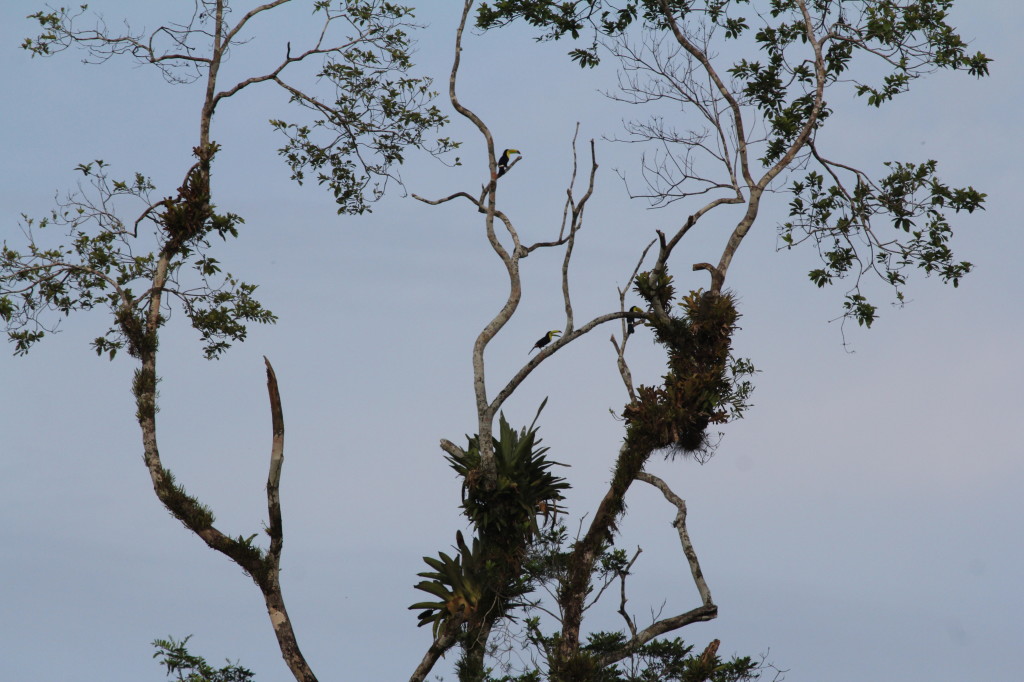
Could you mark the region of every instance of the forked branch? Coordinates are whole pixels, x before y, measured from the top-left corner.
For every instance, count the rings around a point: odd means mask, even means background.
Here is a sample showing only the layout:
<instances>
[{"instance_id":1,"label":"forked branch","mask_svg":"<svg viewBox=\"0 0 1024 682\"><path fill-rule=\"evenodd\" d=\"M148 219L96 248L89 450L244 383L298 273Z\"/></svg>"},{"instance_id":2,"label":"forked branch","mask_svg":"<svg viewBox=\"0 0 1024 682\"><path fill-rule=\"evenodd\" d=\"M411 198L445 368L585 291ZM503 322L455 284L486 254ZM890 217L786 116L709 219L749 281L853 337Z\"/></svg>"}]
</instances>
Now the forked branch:
<instances>
[{"instance_id":1,"label":"forked branch","mask_svg":"<svg viewBox=\"0 0 1024 682\"><path fill-rule=\"evenodd\" d=\"M142 355L143 367L136 374L135 386L140 423L143 433L144 455L157 496L172 515L213 549L227 556L249 574L260 589L283 657L297 682L316 682L316 678L301 652L286 608L280 584L280 560L283 544L283 531L279 489L284 447L284 423L279 390L272 366L266 361L273 433L267 488L267 498L269 521L266 530L270 538L270 547L266 552L252 543L256 535L231 537L216 528L211 510L177 484L171 472L163 466L156 438L155 353L145 349Z\"/></svg>"},{"instance_id":2,"label":"forked branch","mask_svg":"<svg viewBox=\"0 0 1024 682\"><path fill-rule=\"evenodd\" d=\"M270 619L283 657L298 682L316 682L316 678L300 650L285 604L280 584L280 561L283 544L283 527L279 491L280 479L284 456L284 422L280 394L275 372L269 360L264 356L267 373L268 392L270 401L272 425L272 443L267 485L267 497L269 524L266 530L270 538L270 546L264 561L266 565L263 580L257 582L263 594Z\"/></svg>"},{"instance_id":3,"label":"forked branch","mask_svg":"<svg viewBox=\"0 0 1024 682\"><path fill-rule=\"evenodd\" d=\"M661 619L639 632L631 628L633 636L623 647L600 658L601 667L610 665L631 655L642 646L656 637L697 622L712 620L717 616L717 607L713 602L709 589L703 577L695 550L694 550L686 528L686 508L685 501L678 497L661 478L646 472L638 472L637 478L659 489L668 501L676 507L677 512L673 525L677 530L683 550L689 564L692 576L702 600L702 605L689 611L667 618Z\"/></svg>"}]
</instances>

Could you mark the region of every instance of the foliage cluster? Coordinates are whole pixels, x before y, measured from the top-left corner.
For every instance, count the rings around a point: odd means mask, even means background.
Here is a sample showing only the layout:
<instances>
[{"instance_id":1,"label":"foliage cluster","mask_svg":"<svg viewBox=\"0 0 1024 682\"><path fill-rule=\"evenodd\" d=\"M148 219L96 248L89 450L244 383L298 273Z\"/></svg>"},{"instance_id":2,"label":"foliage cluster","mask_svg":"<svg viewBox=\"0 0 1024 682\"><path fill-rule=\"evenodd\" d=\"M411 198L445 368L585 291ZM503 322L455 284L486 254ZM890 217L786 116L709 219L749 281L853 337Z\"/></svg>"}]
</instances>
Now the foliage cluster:
<instances>
[{"instance_id":1,"label":"foliage cluster","mask_svg":"<svg viewBox=\"0 0 1024 682\"><path fill-rule=\"evenodd\" d=\"M738 316L732 295L692 291L679 303L682 315L652 315L648 324L654 331L656 341L666 349L668 370L660 386L638 386L638 399L625 408L623 415L626 420L628 446L642 452L664 449L685 454L697 453L708 449L707 427L711 424L721 424L741 414L752 387L749 382L730 374L731 340ZM656 298L666 304L672 300L671 277L667 274L641 273L636 280L636 291L649 302Z\"/></svg>"},{"instance_id":2,"label":"foliage cluster","mask_svg":"<svg viewBox=\"0 0 1024 682\"><path fill-rule=\"evenodd\" d=\"M133 357L156 350L157 332L170 314L170 308L164 308L151 329L150 307L158 275L165 280L159 292L178 302L202 340L206 358L216 359L235 342L246 339L248 323L272 324L277 318L253 297L256 287L222 271L218 260L208 254L212 236L237 237L242 218L232 213L219 214L209 199L210 163L218 146L194 149L199 160L186 174L177 196L152 201L153 183L137 172L132 180L113 179L102 159L78 166L78 171L91 182L88 188L68 196L47 218L37 220L23 216L28 245L17 251L5 242L0 250L0 315L17 354L23 354L57 326L43 317L48 311L63 314L105 306L114 324L91 344L97 353L112 358L125 347ZM136 255L135 244L140 223L148 219L158 228L159 251ZM55 227L70 235L69 245L47 248L37 243L36 232ZM118 215L123 199L138 199L146 208L130 230Z\"/></svg>"},{"instance_id":3,"label":"foliage cluster","mask_svg":"<svg viewBox=\"0 0 1024 682\"><path fill-rule=\"evenodd\" d=\"M780 239L787 249L809 239L815 240L822 258L822 267L809 271L810 280L820 288L852 274L858 282L866 270L876 271L895 291L898 302L905 300L902 288L907 280L906 269L916 266L927 274L938 274L942 281L958 286L960 279L974 267L968 261L957 261L949 244L954 232L946 211L971 213L982 208L986 195L970 187L955 188L941 182L936 175L937 161L930 160L922 164L887 162L890 173L876 182L858 174L855 185L849 192L840 184L826 185L823 175L813 170L791 185L790 219L779 226ZM877 308L858 292L847 294L844 304L847 314L866 327L874 321ZM882 213L890 215L894 229L909 235L909 239L881 239L872 231L871 217Z\"/></svg>"},{"instance_id":4,"label":"foliage cluster","mask_svg":"<svg viewBox=\"0 0 1024 682\"><path fill-rule=\"evenodd\" d=\"M906 90L910 80L933 68L965 69L972 75L986 75L991 59L979 52L970 55L967 44L946 21L954 0L937 0L852 2L848 0L819 0L813 3L814 11L835 17L844 38L827 57L830 71L837 73L846 70L857 42L872 43L880 52L898 54L893 71L882 80L883 85L877 88L858 82L858 95L870 94L869 103L875 106ZM573 0L566 2L554 0L495 0L483 3L477 13L477 26L485 30L522 20L543 30L540 40L557 40L566 36L577 40L586 32L592 36L592 46L571 49L569 56L582 66L593 67L600 63L600 38L620 36L640 19L649 28L660 30L668 28L665 15L670 12L681 19L705 22L710 29L721 31L725 38L735 40L752 30L748 19L739 12L758 13L759 9L749 0ZM767 107L779 108L779 86L783 84L781 52L787 44L802 40L804 28L798 16L800 8L796 0L769 0L767 14L774 18L788 15L794 18L771 29L755 31L755 38L772 58L766 66L754 65L747 75L755 77L747 84L758 82L775 90L776 98L762 98ZM811 77L806 65L802 75Z\"/></svg>"},{"instance_id":5,"label":"foliage cluster","mask_svg":"<svg viewBox=\"0 0 1024 682\"><path fill-rule=\"evenodd\" d=\"M403 163L408 149L427 149L438 156L458 148L458 143L446 136L430 141L426 134L443 126L448 119L431 101L436 97L431 79L411 76L413 42L409 31L413 17L413 8L392 3L372 1L345 2L345 15L362 40L351 43L331 56L314 76L334 88L335 100L329 107L320 106L316 100L297 88L289 87L292 102L310 109L317 117L309 123L290 123L275 118L270 124L288 139L279 152L292 171L292 179L302 184L308 173L314 173L318 183L329 187L338 205L338 214L361 214L370 210L371 204L382 197L390 179L397 177L395 168ZM333 17L338 11L329 2L315 2L314 11Z\"/></svg>"},{"instance_id":6,"label":"foliage cluster","mask_svg":"<svg viewBox=\"0 0 1024 682\"><path fill-rule=\"evenodd\" d=\"M538 40L590 39L590 46L572 48L569 55L582 66L597 66L604 51L619 58L630 77L619 80L623 94L612 97L637 104L665 101L681 105L680 116L701 119L723 139L719 142L698 125L684 135L656 120L626 124L635 141L656 141L663 149L663 163L644 168L655 204L666 205L678 198L720 190L738 192L785 191L791 195L790 219L779 226L780 243L787 249L805 243L816 251L822 263L809 271L810 280L819 287L847 281L842 316L869 327L878 310L861 285L864 274L874 274L901 304L908 267L956 284L972 267L952 254L949 214L983 209L985 195L971 187L952 187L938 178L936 161L888 160L881 178L828 157L828 137L823 134L842 87L875 109L909 90L912 81L940 69L958 70L980 78L988 74L991 58L970 47L948 20L954 0L875 0L871 2L771 0L762 4L748 0L497 0L481 4L476 24L485 30L522 20L540 30ZM807 167L806 176L778 189L769 184L776 175ZM755 153L766 175L756 181L746 162L747 153ZM718 171L702 173L692 158L703 151ZM710 75L711 89L692 79L696 67ZM666 47L659 36L673 34L679 46ZM722 57L723 67L715 67L716 52L739 57ZM735 199L722 197L717 202L735 203ZM715 174L725 169L728 179Z\"/></svg>"},{"instance_id":7,"label":"foliage cluster","mask_svg":"<svg viewBox=\"0 0 1024 682\"><path fill-rule=\"evenodd\" d=\"M202 657L191 654L187 647L191 634L179 641L172 637L154 640L153 645L157 650L153 657L163 664L168 678L180 682L252 682L255 673L235 663L230 663L218 669L213 667Z\"/></svg>"}]
</instances>

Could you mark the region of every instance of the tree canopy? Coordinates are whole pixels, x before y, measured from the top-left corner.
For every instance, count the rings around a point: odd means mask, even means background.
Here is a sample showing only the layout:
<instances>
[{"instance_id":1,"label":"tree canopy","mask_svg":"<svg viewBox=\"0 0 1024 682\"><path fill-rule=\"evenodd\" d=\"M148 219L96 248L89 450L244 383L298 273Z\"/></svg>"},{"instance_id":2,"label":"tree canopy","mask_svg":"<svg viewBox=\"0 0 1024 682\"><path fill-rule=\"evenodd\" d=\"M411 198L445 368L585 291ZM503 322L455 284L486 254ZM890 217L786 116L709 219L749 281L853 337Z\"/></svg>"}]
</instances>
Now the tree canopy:
<instances>
[{"instance_id":1,"label":"tree canopy","mask_svg":"<svg viewBox=\"0 0 1024 682\"><path fill-rule=\"evenodd\" d=\"M342 245L326 251L302 226L290 234L304 243L311 267L333 280L321 317L349 322L318 363L368 371L351 352L379 319L404 319L377 343L447 327L441 310L424 327L411 302L429 286L407 275L412 244L428 244L447 261L458 253L466 282L450 296L487 299L462 351L472 377L438 379L429 387L440 402L472 396L473 418L463 427L436 420L433 440L464 428L466 440L441 438L441 450L459 484L462 525L422 560L412 616L431 637L411 679L426 679L451 651L459 679L743 680L776 670L688 627L717 618L716 573L700 567L701 543L689 538L686 498L702 487L686 472L715 455L721 428L749 412L756 353L735 350L746 299L737 258L756 234L775 229L780 249L806 248L821 261L808 272L812 286L845 285L839 316L870 327L878 315L877 278L901 304L915 269L957 287L973 266L951 250L954 227L985 204L984 192L941 179L936 159L889 157L882 148L866 162L835 139L850 106L891 107L922 76L943 68L987 76L989 57L969 49L949 20L952 2L531 2L465 3L460 27L448 26L454 49L446 96L436 99L430 79L411 74L412 9L379 2L314 3L323 29L307 47L276 46L282 58L239 79L220 68L264 34L242 31L288 3L278 0L234 16L224 0L201 0L191 18L149 31L111 30L102 18L81 28L88 11L48 10L31 15L42 31L22 44L37 57L81 47L90 62L130 57L178 86L203 85L189 163L177 170L177 189L143 172L114 174L105 160L79 162L80 190L62 196L44 219L23 215L20 238L5 239L0 260L0 311L16 354L26 354L73 312L105 308L108 328L91 343L98 354L120 361L125 350L135 370L131 386L149 480L163 507L197 537L241 567L261 591L280 652L297 680L315 680L285 605L280 576L286 514L281 502L286 394L267 359L272 435L263 533L236 533L214 517L208 488L185 482L171 450L157 445L157 412L175 408L157 389L180 375L180 365L156 372L177 317L185 317L211 360L249 336L251 325L280 319L255 297L257 286L221 269L241 251L232 241L245 238L244 199L234 213L221 209L221 163L238 146L220 143L217 123L234 97L266 83L313 116L303 123L266 115L292 180L317 177L348 222L369 211L401 179L417 193L417 225L391 225L386 249L355 256L379 271L358 283L367 298L359 300L344 269L357 266ZM536 153L518 141L502 155L511 123L487 101L502 88L480 78L488 44L522 20L544 40L573 39L568 61L593 70L613 64L620 78L608 97L639 112L625 122L625 140L640 147L639 168L619 167L628 194L658 209L654 225L595 269L587 257L600 231L610 231L602 143L566 139L562 208L540 219L521 187L533 173L554 185L554 173L537 171ZM613 331L603 362L618 378L620 395L608 394L616 436L560 438L550 452L538 435L571 415L536 410L537 379L586 350L587 340ZM629 538L636 483L651 486L673 526L674 561L698 598L644 618L634 596L643 550ZM389 445L397 424L416 420L408 407L372 428L384 484L364 516L415 515L395 494L403 460ZM420 183L396 170L420 149L427 157L455 149L457 135L464 148L452 171L436 165ZM202 674L252 676L238 666L215 670L171 638L156 643L184 667L206 665ZM549 270L545 294L555 313L539 325L527 302L537 268ZM558 385L561 401L589 400L588 376ZM362 386L343 378L334 394L377 393L387 370ZM510 358L501 344L518 336L522 319L529 319L528 341ZM286 74L324 58L300 86ZM296 272L286 275L305 299L317 296ZM266 289L279 278L241 263ZM593 475L606 478L582 495L575 485ZM394 370L410 359L394 357L377 366ZM611 603L614 623L594 614ZM206 437L195 450L216 450ZM776 223L773 205L789 213ZM412 390L403 378L394 393ZM413 234L425 224L430 240Z\"/></svg>"}]
</instances>

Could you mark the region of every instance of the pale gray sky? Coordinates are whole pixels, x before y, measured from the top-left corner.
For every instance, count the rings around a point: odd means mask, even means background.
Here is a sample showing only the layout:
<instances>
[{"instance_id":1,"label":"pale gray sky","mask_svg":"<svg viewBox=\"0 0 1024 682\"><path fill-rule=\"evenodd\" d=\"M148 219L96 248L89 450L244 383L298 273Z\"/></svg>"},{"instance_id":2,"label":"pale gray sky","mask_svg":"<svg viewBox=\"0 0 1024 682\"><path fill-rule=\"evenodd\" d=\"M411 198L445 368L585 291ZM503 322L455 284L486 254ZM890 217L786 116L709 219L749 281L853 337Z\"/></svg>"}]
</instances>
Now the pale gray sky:
<instances>
[{"instance_id":1,"label":"pale gray sky","mask_svg":"<svg viewBox=\"0 0 1024 682\"><path fill-rule=\"evenodd\" d=\"M1019 445L1022 317L1019 260L1024 244L1016 200L1020 185L1021 7L1015 2L959 3L953 22L995 61L988 79L940 73L881 111L854 101L834 101L833 154L875 168L885 159L939 160L944 179L989 193L987 211L957 220L957 254L978 267L955 291L932 280L913 281L904 310L885 307L871 331L848 328L849 354L836 323L842 290L817 290L807 279L811 253L776 251L774 226L785 199L768 206L729 275L744 314L736 347L761 369L749 417L728 427L719 453L708 465L658 461L652 465L688 501L690 530L721 616L678 633L699 646L720 637L724 654L766 652L793 682L1017 680L1022 616L1024 448ZM430 642L410 610L422 556L448 550L459 528L458 485L436 444L474 430L469 352L474 336L505 299L503 274L467 205L428 207L395 193L366 218L338 217L325 191L291 185L267 119L286 116L283 99L270 90L225 102L212 136L224 146L214 170L216 203L246 218L241 239L216 253L232 272L260 284L259 295L281 318L214 363L204 361L192 332L173 319L161 342L161 451L184 486L212 507L224 532L247 535L260 530L270 431L261 356L272 359L280 381L286 420L284 589L303 649L321 679L390 680L406 678ZM132 361L97 359L87 344L108 326L102 314L74 316L26 359L0 355L0 570L1 680L163 680L148 642L193 633L192 649L214 661L240 659L263 682L288 679L257 590L236 566L204 546L162 510L149 486L129 389ZM614 83L613 69L581 72L562 58L566 44L537 46L523 30L466 36L461 99L489 122L499 145L521 148L525 157L503 185L503 204L525 237L536 241L557 231L576 120L583 139L598 138L599 189L574 256L574 285L580 317L609 310L653 229L680 224L685 205L654 212L628 200L613 169L635 172L637 149L604 141L631 112L597 94ZM155 70L120 61L85 67L75 52L35 61L17 47L38 4L16 0L0 9L0 68L4 81L0 236L16 244L18 214L45 215L56 191L73 187L76 164L100 157L122 173L143 171L167 194L178 184L196 139L198 88L166 85ZM609 415L626 401L605 331L546 361L505 409L513 424L526 424L545 395L551 397L539 426L554 459L571 464L570 524L593 508L603 490L623 428ZM657 494L640 488L631 494L621 545L644 548L629 602L642 621L650 609L685 610L699 603L670 525L674 513ZM537 254L524 261L525 294L521 310L487 355L492 386L517 370L539 333L561 326L557 255ZM410 191L429 197L478 188L485 172L482 145L470 127L456 119L450 134L466 142L459 170L415 157L403 173ZM458 3L427 2L420 56L422 69L446 84ZM728 224L708 223L675 265L683 287L706 285L687 266L720 250ZM238 74L286 40L306 10L259 30L249 53L239 49L228 67ZM631 362L638 383L662 372L658 350L637 342ZM140 12L133 2L94 2L111 20ZM610 604L607 617L592 624L619 627Z\"/></svg>"}]
</instances>

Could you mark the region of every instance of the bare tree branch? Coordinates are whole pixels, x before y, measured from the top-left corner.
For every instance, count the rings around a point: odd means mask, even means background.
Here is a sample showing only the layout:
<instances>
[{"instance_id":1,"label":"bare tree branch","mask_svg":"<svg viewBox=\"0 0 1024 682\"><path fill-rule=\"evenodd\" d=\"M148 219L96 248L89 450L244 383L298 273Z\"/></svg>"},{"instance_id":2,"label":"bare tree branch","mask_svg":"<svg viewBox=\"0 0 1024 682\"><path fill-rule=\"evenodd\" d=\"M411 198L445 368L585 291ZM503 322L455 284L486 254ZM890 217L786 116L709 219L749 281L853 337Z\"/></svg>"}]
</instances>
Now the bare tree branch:
<instances>
[{"instance_id":1,"label":"bare tree branch","mask_svg":"<svg viewBox=\"0 0 1024 682\"><path fill-rule=\"evenodd\" d=\"M594 181L598 167L593 139L590 141L591 159L591 168L588 187L584 195L578 203L573 201L572 186L575 181L576 162L575 135L573 141L573 176L567 194L567 201L571 208L571 223L561 270L564 307L566 316L565 329L566 334L571 333L574 325L568 273L575 240L576 234L582 227L582 219L586 204L593 193Z\"/></svg>"},{"instance_id":2,"label":"bare tree branch","mask_svg":"<svg viewBox=\"0 0 1024 682\"><path fill-rule=\"evenodd\" d=\"M267 374L268 392L270 400L273 433L270 463L266 488L269 524L266 531L270 537L270 546L265 559L266 567L264 580L258 582L264 596L270 620L286 663L298 682L315 682L316 678L299 649L298 642L286 609L280 582L280 561L283 544L283 530L279 488L284 455L284 422L279 389L275 373L269 360L264 356Z\"/></svg>"},{"instance_id":3,"label":"bare tree branch","mask_svg":"<svg viewBox=\"0 0 1024 682\"><path fill-rule=\"evenodd\" d=\"M636 403L637 397L630 370L625 360L625 351L629 336L628 318L624 318L621 331L622 335L622 342L621 347L613 334L610 340L616 352L616 363L630 399L630 403ZM635 282L637 275L645 260L649 251L658 240L654 239L643 250L634 268L627 281L627 286L618 290L620 311L626 314L625 297L630 290L630 286Z\"/></svg>"},{"instance_id":4,"label":"bare tree branch","mask_svg":"<svg viewBox=\"0 0 1024 682\"><path fill-rule=\"evenodd\" d=\"M271 408L273 437L268 478L266 487L269 525L267 531L271 540L268 556L275 564L279 563L283 542L283 529L279 490L281 473L284 456L284 422L279 389L275 373L269 360L264 356L267 372L268 386Z\"/></svg>"},{"instance_id":5,"label":"bare tree branch","mask_svg":"<svg viewBox=\"0 0 1024 682\"><path fill-rule=\"evenodd\" d=\"M741 173L747 186L751 186L755 184L749 168L747 145L747 139L740 105L711 63L706 53L693 44L684 34L677 23L673 13L666 0L659 0L660 9L678 43L699 62L721 96L728 104L731 111L733 125L736 131L737 147L739 156Z\"/></svg>"},{"instance_id":6,"label":"bare tree branch","mask_svg":"<svg viewBox=\"0 0 1024 682\"><path fill-rule=\"evenodd\" d=\"M662 479L646 472L639 472L637 478L657 487L677 509L677 515L673 524L679 533L681 543L690 565L692 575L700 593L703 604L699 607L672 617L661 619L639 632L632 628L633 637L620 649L599 657L599 664L603 667L611 665L633 654L642 646L656 637L681 628L696 622L708 621L717 617L718 608L712 601L710 592L700 570L696 555L688 536L685 525L686 509L684 501L673 493Z\"/></svg>"},{"instance_id":7,"label":"bare tree branch","mask_svg":"<svg viewBox=\"0 0 1024 682\"><path fill-rule=\"evenodd\" d=\"M457 631L447 630L439 634L439 635L431 645L421 661L416 668L410 678L410 682L423 682L438 660L449 650L456 644L457 636Z\"/></svg>"},{"instance_id":8,"label":"bare tree branch","mask_svg":"<svg viewBox=\"0 0 1024 682\"><path fill-rule=\"evenodd\" d=\"M617 319L625 318L629 314L618 312L600 315L593 318L581 327L557 339L543 348L516 373L496 395L490 404L490 408L494 414L529 374L545 359L567 344L591 331L601 324Z\"/></svg>"},{"instance_id":9,"label":"bare tree branch","mask_svg":"<svg viewBox=\"0 0 1024 682\"><path fill-rule=\"evenodd\" d=\"M289 0L273 0L272 2L266 3L258 6L250 10L240 19L236 25L225 34L224 38L226 43L231 43L235 37L248 22L251 19L260 13L274 8L291 1Z\"/></svg>"},{"instance_id":10,"label":"bare tree branch","mask_svg":"<svg viewBox=\"0 0 1024 682\"><path fill-rule=\"evenodd\" d=\"M679 535L681 545L690 567L693 579L697 587L704 605L709 606L713 605L711 594L700 568L698 558L690 540L686 526L686 506L685 501L677 496L661 478L647 472L640 472L637 478L659 489L668 501L676 507L677 514L673 524Z\"/></svg>"},{"instance_id":11,"label":"bare tree branch","mask_svg":"<svg viewBox=\"0 0 1024 682\"><path fill-rule=\"evenodd\" d=\"M410 196L417 200L430 205L439 205L455 199L456 198L464 198L471 202L476 208L483 210L482 202L465 192L460 191L443 198L435 200L432 200L421 197L414 193Z\"/></svg>"}]
</instances>

